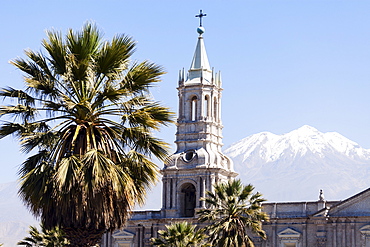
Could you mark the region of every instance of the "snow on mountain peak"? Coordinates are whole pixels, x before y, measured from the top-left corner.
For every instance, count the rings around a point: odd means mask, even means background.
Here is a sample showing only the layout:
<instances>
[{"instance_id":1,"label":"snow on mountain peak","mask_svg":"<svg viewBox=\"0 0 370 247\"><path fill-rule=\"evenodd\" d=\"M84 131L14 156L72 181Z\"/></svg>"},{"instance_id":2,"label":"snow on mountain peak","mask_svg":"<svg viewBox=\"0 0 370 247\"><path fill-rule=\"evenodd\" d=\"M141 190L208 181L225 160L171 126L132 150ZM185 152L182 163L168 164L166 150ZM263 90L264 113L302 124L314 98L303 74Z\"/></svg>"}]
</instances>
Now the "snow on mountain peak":
<instances>
[{"instance_id":1,"label":"snow on mountain peak","mask_svg":"<svg viewBox=\"0 0 370 247\"><path fill-rule=\"evenodd\" d=\"M256 186L268 199L277 201L288 200L304 200L315 199L319 190L324 189L325 193L331 200L344 198L370 185L368 178L370 174L370 150L362 148L356 143L335 132L323 133L311 126L305 125L286 134L278 135L268 132L263 132L246 137L225 150L225 154L233 159L235 169L240 175L241 179Z\"/></svg>"},{"instance_id":2,"label":"snow on mountain peak","mask_svg":"<svg viewBox=\"0 0 370 247\"><path fill-rule=\"evenodd\" d=\"M370 151L362 148L358 144L335 132L322 133L315 128L307 125L303 126L286 134L280 135L276 135L269 132L263 132L249 136L234 144L229 148L225 152L234 157L243 154L245 160L249 158L252 153L259 153L260 158L267 162L271 162L277 160L286 155L293 156L302 156L310 152L322 157L326 155L326 153L336 153L338 152L354 158L366 158L370 157Z\"/></svg>"},{"instance_id":3,"label":"snow on mountain peak","mask_svg":"<svg viewBox=\"0 0 370 247\"><path fill-rule=\"evenodd\" d=\"M320 133L317 129L311 126L307 125L303 125L303 126L297 129L298 130L294 130L291 132L297 132L301 134L302 135L310 135Z\"/></svg>"}]
</instances>

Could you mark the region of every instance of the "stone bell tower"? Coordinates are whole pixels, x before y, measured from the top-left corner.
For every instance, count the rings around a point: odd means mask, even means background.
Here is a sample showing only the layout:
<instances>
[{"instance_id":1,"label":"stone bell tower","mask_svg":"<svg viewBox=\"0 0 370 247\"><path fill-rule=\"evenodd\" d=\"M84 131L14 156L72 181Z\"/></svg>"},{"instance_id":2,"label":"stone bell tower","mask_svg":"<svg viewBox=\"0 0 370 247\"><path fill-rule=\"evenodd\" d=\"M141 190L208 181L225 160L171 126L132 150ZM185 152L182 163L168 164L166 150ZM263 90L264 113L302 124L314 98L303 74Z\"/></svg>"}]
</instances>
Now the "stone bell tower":
<instances>
[{"instance_id":1,"label":"stone bell tower","mask_svg":"<svg viewBox=\"0 0 370 247\"><path fill-rule=\"evenodd\" d=\"M220 72L216 73L210 67L203 39L203 34L205 30L202 26L201 18L206 15L201 12L196 17L200 17L200 25L197 30L199 35L194 56L190 68L187 73L183 69L179 74L178 90L179 102L176 139L177 151L169 157L169 161L165 165L161 172L163 176L163 201L162 210L164 218L173 217L194 217L196 210L205 207L204 202L199 199L205 196L205 191L212 190L215 183L227 181L237 176L233 169L233 164L230 158L229 158L221 152L222 145L221 98L222 91L221 84L221 76Z\"/></svg>"}]
</instances>

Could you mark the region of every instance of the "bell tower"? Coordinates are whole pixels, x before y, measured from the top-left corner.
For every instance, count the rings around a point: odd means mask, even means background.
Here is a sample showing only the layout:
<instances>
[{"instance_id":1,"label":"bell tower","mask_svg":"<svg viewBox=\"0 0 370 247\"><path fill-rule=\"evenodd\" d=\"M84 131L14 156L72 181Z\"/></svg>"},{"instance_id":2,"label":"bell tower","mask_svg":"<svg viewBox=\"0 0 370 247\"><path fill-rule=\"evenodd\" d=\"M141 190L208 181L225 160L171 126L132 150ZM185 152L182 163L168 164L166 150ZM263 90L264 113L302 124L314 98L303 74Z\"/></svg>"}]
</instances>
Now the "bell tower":
<instances>
[{"instance_id":1,"label":"bell tower","mask_svg":"<svg viewBox=\"0 0 370 247\"><path fill-rule=\"evenodd\" d=\"M205 30L202 26L202 17L206 16L200 10L200 14L195 17L200 17L200 25L197 30L199 35L193 59L190 68L186 73L184 69L179 72L178 92L179 102L176 139L177 151L171 155L161 172L163 176L162 180L163 184L163 200L162 211L165 217L195 217L196 210L205 207L204 202L199 199L205 196L205 191L212 190L215 183L227 181L237 176L233 169L233 164L230 158L223 154L221 149L222 145L221 99L222 91L221 84L222 84L220 72L216 73L210 67L204 43L203 36Z\"/></svg>"}]
</instances>

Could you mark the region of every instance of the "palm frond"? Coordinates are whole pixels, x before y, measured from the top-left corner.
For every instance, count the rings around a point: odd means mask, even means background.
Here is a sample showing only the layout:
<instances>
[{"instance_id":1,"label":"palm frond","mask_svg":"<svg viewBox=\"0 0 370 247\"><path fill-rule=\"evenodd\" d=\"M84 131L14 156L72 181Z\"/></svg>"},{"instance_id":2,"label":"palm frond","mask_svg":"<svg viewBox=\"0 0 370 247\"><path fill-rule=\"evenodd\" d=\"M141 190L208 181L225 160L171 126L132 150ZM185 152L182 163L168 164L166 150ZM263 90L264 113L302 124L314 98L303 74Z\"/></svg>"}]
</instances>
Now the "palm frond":
<instances>
[{"instance_id":1,"label":"palm frond","mask_svg":"<svg viewBox=\"0 0 370 247\"><path fill-rule=\"evenodd\" d=\"M19 105L0 106L0 117L5 116L13 117L15 119L20 118L23 122L33 120L38 112L39 111L35 108L30 106L18 104Z\"/></svg>"},{"instance_id":2,"label":"palm frond","mask_svg":"<svg viewBox=\"0 0 370 247\"><path fill-rule=\"evenodd\" d=\"M52 67L56 75L62 75L66 73L66 47L63 41L61 32L56 31L52 30L48 30L50 31L47 31L48 40L44 39L42 42L43 47L46 49L50 57L48 60L52 65Z\"/></svg>"},{"instance_id":3,"label":"palm frond","mask_svg":"<svg viewBox=\"0 0 370 247\"><path fill-rule=\"evenodd\" d=\"M35 102L35 99L24 91L15 89L11 87L5 87L7 88L2 88L0 91L0 96L2 96L8 98L13 98L17 100L19 104L23 104L31 106L34 106Z\"/></svg>"},{"instance_id":4,"label":"palm frond","mask_svg":"<svg viewBox=\"0 0 370 247\"><path fill-rule=\"evenodd\" d=\"M160 77L165 73L162 67L148 61L145 61L141 63L136 63L130 68L120 84L121 88L127 89L135 94L142 94L143 92L147 92L148 88L155 83L160 81Z\"/></svg>"},{"instance_id":5,"label":"palm frond","mask_svg":"<svg viewBox=\"0 0 370 247\"><path fill-rule=\"evenodd\" d=\"M37 167L42 165L43 163L47 163L50 153L48 150L40 150L40 151L33 155L27 158L22 164L22 165L19 170L18 173L21 177L24 177L31 172Z\"/></svg>"},{"instance_id":6,"label":"palm frond","mask_svg":"<svg viewBox=\"0 0 370 247\"><path fill-rule=\"evenodd\" d=\"M41 149L48 149L53 147L59 137L58 133L51 131L46 131L44 132L33 132L22 135L20 139L21 151L25 153L28 153L32 151L36 148Z\"/></svg>"},{"instance_id":7,"label":"palm frond","mask_svg":"<svg viewBox=\"0 0 370 247\"><path fill-rule=\"evenodd\" d=\"M97 55L96 62L97 66L96 71L97 74L102 74L110 80L119 79L118 75L120 75L122 71L126 70L129 63L129 59L133 53L135 49L135 42L131 37L124 35L116 35L111 42L104 42L98 56ZM99 86L101 84L96 84Z\"/></svg>"}]
</instances>

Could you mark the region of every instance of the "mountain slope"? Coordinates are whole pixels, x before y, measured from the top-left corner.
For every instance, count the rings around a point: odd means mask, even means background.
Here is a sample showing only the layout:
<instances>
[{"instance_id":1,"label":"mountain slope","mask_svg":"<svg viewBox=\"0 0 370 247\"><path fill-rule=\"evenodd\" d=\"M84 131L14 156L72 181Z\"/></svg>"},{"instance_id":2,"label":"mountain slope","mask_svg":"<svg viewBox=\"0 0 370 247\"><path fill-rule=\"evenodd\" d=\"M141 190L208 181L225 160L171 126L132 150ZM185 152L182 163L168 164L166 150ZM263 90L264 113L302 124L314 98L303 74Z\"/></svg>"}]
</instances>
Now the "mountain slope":
<instances>
[{"instance_id":1,"label":"mountain slope","mask_svg":"<svg viewBox=\"0 0 370 247\"><path fill-rule=\"evenodd\" d=\"M244 183L251 183L270 201L293 201L316 200L319 194L319 190L323 189L327 200L342 200L370 186L370 150L361 148L358 144L334 132L322 133L312 127L306 125L298 129L283 135L277 135L267 132L258 133L245 138L229 147L225 152L234 162L235 169L239 174Z\"/></svg>"},{"instance_id":2,"label":"mountain slope","mask_svg":"<svg viewBox=\"0 0 370 247\"><path fill-rule=\"evenodd\" d=\"M29 225L38 226L38 223L23 204L17 194L18 188L17 182L8 183L0 184L0 243L4 243L4 247L16 246L16 243L21 240L28 235Z\"/></svg>"}]
</instances>

